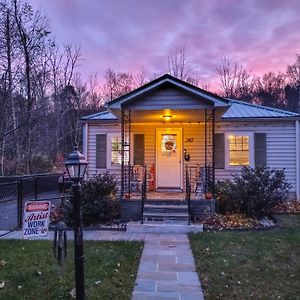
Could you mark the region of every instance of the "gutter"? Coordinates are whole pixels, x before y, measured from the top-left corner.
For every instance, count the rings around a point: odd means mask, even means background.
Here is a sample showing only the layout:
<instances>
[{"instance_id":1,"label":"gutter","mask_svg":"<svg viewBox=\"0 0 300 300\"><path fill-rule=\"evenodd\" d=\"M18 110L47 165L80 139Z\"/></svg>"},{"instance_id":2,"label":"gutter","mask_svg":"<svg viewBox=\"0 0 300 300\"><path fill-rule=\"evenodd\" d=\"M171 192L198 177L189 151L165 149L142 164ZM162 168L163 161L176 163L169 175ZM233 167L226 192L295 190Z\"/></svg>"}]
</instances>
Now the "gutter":
<instances>
[{"instance_id":1,"label":"gutter","mask_svg":"<svg viewBox=\"0 0 300 300\"><path fill-rule=\"evenodd\" d=\"M252 122L265 121L295 121L300 120L300 116L288 116L284 117L244 117L227 117L223 118L222 116L221 121L223 122L241 122L248 121Z\"/></svg>"}]
</instances>

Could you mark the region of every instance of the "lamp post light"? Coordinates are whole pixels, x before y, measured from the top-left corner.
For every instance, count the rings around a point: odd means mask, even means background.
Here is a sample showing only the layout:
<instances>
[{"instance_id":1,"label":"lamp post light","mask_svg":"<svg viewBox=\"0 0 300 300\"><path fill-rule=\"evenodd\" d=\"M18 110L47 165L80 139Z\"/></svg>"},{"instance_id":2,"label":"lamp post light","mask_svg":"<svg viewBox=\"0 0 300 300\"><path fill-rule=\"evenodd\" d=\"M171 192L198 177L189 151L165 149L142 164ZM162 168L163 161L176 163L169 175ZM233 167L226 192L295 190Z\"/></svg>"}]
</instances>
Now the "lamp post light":
<instances>
[{"instance_id":1,"label":"lamp post light","mask_svg":"<svg viewBox=\"0 0 300 300\"><path fill-rule=\"evenodd\" d=\"M73 193L73 210L74 222L75 262L75 276L76 298L78 300L82 300L85 298L84 281L84 267L83 244L82 226L81 215L81 182L85 174L88 163L85 158L83 154L78 151L78 148L76 144L73 152L70 154L65 162L65 165L69 176L73 183L72 187Z\"/></svg>"}]
</instances>

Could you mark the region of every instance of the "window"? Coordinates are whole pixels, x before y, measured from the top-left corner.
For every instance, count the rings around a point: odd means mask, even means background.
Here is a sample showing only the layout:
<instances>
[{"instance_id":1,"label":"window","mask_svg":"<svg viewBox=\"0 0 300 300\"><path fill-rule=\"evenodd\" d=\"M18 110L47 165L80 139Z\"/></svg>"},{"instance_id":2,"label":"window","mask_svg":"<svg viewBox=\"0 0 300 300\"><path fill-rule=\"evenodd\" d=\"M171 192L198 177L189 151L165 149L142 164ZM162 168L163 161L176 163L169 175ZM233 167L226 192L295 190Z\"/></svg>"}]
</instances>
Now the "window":
<instances>
[{"instance_id":1,"label":"window","mask_svg":"<svg viewBox=\"0 0 300 300\"><path fill-rule=\"evenodd\" d=\"M240 166L245 165L249 166L250 164L250 150L249 152L250 147L249 146L250 142L249 135L232 135L232 134L228 136L229 144L229 166Z\"/></svg>"},{"instance_id":2,"label":"window","mask_svg":"<svg viewBox=\"0 0 300 300\"><path fill-rule=\"evenodd\" d=\"M117 135L113 135L112 137L111 135L110 146L111 146L110 149L111 156L110 163L111 167L118 166L120 166L122 161L122 143L121 136ZM129 147L125 145L124 150L124 163L127 164L128 164L129 151Z\"/></svg>"}]
</instances>

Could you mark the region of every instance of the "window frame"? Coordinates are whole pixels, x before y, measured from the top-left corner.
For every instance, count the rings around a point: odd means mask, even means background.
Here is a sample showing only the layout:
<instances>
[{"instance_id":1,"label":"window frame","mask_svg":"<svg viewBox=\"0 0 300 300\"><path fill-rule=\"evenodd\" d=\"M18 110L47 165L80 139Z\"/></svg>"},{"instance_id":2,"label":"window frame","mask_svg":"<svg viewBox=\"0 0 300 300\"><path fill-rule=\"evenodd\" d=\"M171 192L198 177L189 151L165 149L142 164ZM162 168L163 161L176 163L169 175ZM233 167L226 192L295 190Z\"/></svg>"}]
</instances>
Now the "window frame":
<instances>
[{"instance_id":1,"label":"window frame","mask_svg":"<svg viewBox=\"0 0 300 300\"><path fill-rule=\"evenodd\" d=\"M233 135L234 136L248 136L249 146L249 167L253 167L254 165L254 134L253 132L245 131L231 131L229 132L225 132L225 169L230 170L238 170L242 169L243 165L230 165L230 159L229 140L229 136Z\"/></svg>"},{"instance_id":2,"label":"window frame","mask_svg":"<svg viewBox=\"0 0 300 300\"><path fill-rule=\"evenodd\" d=\"M112 162L112 139L113 137L117 137L121 139L121 133L119 132L113 132L111 133L107 133L107 169L119 169L121 168L121 164L117 165L118 164L113 165Z\"/></svg>"}]
</instances>

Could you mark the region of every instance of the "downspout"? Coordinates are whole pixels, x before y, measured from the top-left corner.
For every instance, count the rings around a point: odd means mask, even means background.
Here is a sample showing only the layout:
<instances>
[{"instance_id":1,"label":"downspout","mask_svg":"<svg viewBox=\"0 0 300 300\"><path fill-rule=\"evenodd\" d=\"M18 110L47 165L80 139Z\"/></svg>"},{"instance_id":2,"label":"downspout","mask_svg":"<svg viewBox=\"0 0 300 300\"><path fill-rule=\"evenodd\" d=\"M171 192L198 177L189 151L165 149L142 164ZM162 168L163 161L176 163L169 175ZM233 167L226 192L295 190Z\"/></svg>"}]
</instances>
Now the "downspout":
<instances>
[{"instance_id":1,"label":"downspout","mask_svg":"<svg viewBox=\"0 0 300 300\"><path fill-rule=\"evenodd\" d=\"M300 201L300 143L299 145L300 139L299 122L299 120L296 120L296 125L295 123L296 129L296 197L297 201Z\"/></svg>"},{"instance_id":2,"label":"downspout","mask_svg":"<svg viewBox=\"0 0 300 300\"><path fill-rule=\"evenodd\" d=\"M83 153L87 161L88 161L88 123L86 122L83 128L83 138L84 136L83 143ZM87 177L86 179L90 178L89 177L89 164L87 167L86 177Z\"/></svg>"}]
</instances>

